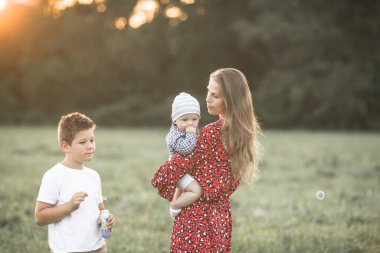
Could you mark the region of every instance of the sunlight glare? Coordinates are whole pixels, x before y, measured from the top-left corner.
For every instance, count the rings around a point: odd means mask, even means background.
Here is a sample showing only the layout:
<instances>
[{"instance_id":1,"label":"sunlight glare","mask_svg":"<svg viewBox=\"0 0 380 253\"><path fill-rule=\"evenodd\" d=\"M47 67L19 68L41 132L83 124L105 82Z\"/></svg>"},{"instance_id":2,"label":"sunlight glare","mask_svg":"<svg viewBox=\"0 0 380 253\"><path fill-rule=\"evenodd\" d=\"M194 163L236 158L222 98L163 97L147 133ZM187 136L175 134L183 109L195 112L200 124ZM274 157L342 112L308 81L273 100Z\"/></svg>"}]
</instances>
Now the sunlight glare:
<instances>
[{"instance_id":1,"label":"sunlight glare","mask_svg":"<svg viewBox=\"0 0 380 253\"><path fill-rule=\"evenodd\" d=\"M101 4L98 4L96 8L99 13L103 13L107 10L107 6L103 3L99 3Z\"/></svg>"},{"instance_id":2,"label":"sunlight glare","mask_svg":"<svg viewBox=\"0 0 380 253\"><path fill-rule=\"evenodd\" d=\"M188 16L186 12L185 12L180 8L176 6L172 5L167 7L164 13L166 17L170 20L169 23L171 26L175 26L181 22L186 21L188 18Z\"/></svg>"},{"instance_id":3,"label":"sunlight glare","mask_svg":"<svg viewBox=\"0 0 380 253\"><path fill-rule=\"evenodd\" d=\"M20 4L27 4L31 1L29 0L17 0L17 3Z\"/></svg>"},{"instance_id":4,"label":"sunlight glare","mask_svg":"<svg viewBox=\"0 0 380 253\"><path fill-rule=\"evenodd\" d=\"M119 30L123 30L126 27L127 23L127 19L124 17L120 17L116 19L114 23L115 27Z\"/></svg>"},{"instance_id":5,"label":"sunlight glare","mask_svg":"<svg viewBox=\"0 0 380 253\"><path fill-rule=\"evenodd\" d=\"M64 4L65 4L66 8L74 6L76 2L75 0L63 0Z\"/></svg>"},{"instance_id":6,"label":"sunlight glare","mask_svg":"<svg viewBox=\"0 0 380 253\"><path fill-rule=\"evenodd\" d=\"M156 11L157 7L158 7L158 3L156 1L148 0L142 0L144 1L139 1L138 5L139 4L140 4L139 8L143 11L148 12L152 12Z\"/></svg>"},{"instance_id":7,"label":"sunlight glare","mask_svg":"<svg viewBox=\"0 0 380 253\"><path fill-rule=\"evenodd\" d=\"M168 7L165 11L165 15L169 18L173 18L171 19L178 18L183 14L181 13L183 13L181 9L180 8L175 6L170 6L172 7Z\"/></svg>"},{"instance_id":8,"label":"sunlight glare","mask_svg":"<svg viewBox=\"0 0 380 253\"><path fill-rule=\"evenodd\" d=\"M194 4L195 2L195 0L181 0L181 3L186 4L190 5L188 4Z\"/></svg>"},{"instance_id":9,"label":"sunlight glare","mask_svg":"<svg viewBox=\"0 0 380 253\"><path fill-rule=\"evenodd\" d=\"M129 18L129 24L131 27L136 29L137 28L146 23L147 23L147 19L148 19L147 15L143 12L139 12L133 15Z\"/></svg>"},{"instance_id":10,"label":"sunlight glare","mask_svg":"<svg viewBox=\"0 0 380 253\"><path fill-rule=\"evenodd\" d=\"M59 16L60 12L62 12L66 9L72 7L77 4L82 5L91 5L95 2L100 5L104 4L104 0L50 0L51 12L52 10L53 15L55 15ZM104 7L106 6L102 6L96 9L99 12L104 12L106 8ZM21 1L31 1L29 0L18 0Z\"/></svg>"},{"instance_id":11,"label":"sunlight glare","mask_svg":"<svg viewBox=\"0 0 380 253\"><path fill-rule=\"evenodd\" d=\"M7 4L7 0L0 0L0 11L4 10L5 8L6 10Z\"/></svg>"},{"instance_id":12,"label":"sunlight glare","mask_svg":"<svg viewBox=\"0 0 380 253\"><path fill-rule=\"evenodd\" d=\"M154 18L157 12L158 12L159 6L158 2L154 0L139 0L137 4L135 6L133 10L132 14L129 19L129 25L133 28L137 28L144 24L151 22Z\"/></svg>"},{"instance_id":13,"label":"sunlight glare","mask_svg":"<svg viewBox=\"0 0 380 253\"><path fill-rule=\"evenodd\" d=\"M93 2L93 0L78 0L78 3L82 5L91 5Z\"/></svg>"},{"instance_id":14,"label":"sunlight glare","mask_svg":"<svg viewBox=\"0 0 380 253\"><path fill-rule=\"evenodd\" d=\"M66 5L64 2L65 1L57 1L56 3L55 1L54 8L54 9L58 11L62 11L65 10L67 6Z\"/></svg>"}]
</instances>

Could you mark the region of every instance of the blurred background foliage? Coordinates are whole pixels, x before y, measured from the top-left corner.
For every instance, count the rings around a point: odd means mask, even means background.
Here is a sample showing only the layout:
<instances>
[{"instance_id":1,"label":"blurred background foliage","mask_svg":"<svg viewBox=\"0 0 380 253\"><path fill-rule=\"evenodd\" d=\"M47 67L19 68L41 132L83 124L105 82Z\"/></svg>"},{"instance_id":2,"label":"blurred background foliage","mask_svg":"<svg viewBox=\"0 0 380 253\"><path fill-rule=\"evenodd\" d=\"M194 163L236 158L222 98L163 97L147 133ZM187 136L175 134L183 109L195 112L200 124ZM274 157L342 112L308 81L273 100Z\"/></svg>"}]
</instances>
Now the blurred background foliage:
<instances>
[{"instance_id":1,"label":"blurred background foliage","mask_svg":"<svg viewBox=\"0 0 380 253\"><path fill-rule=\"evenodd\" d=\"M61 114L78 111L89 114L98 124L112 126L167 126L170 122L171 103L175 95L182 91L189 92L198 98L202 106L203 125L210 120L205 107L205 97L209 74L219 67L234 67L243 71L246 75L252 90L256 112L264 128L287 128L380 130L380 1L375 0L347 1L309 0L248 0L241 1L231 0L142 0L138 1L116 0L81 0L50 1L26 0L20 1L0 0L0 124L56 124Z\"/></svg>"}]
</instances>

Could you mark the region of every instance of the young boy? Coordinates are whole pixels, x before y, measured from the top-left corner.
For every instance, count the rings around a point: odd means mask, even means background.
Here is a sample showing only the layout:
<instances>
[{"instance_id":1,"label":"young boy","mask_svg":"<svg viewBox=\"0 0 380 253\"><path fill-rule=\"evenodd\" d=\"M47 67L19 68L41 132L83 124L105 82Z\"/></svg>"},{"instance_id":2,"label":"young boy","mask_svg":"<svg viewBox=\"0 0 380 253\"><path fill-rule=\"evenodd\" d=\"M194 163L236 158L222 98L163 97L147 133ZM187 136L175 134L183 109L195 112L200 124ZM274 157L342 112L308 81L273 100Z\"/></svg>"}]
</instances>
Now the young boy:
<instances>
[{"instance_id":1,"label":"young boy","mask_svg":"<svg viewBox=\"0 0 380 253\"><path fill-rule=\"evenodd\" d=\"M58 127L58 139L61 150L65 153L65 157L63 161L55 165L44 174L37 199L35 210L35 222L41 226L48 225L49 245L52 253L81 252L92 252L103 253L107 252L106 241L102 238L99 224L100 222L100 210L104 209L101 187L101 180L99 174L95 171L84 166L85 162L90 161L93 157L96 149L94 131L96 127L95 123L88 117L80 113L76 112L61 117ZM112 214L108 220L108 228L112 231L115 221Z\"/></svg>"},{"instance_id":2,"label":"young boy","mask_svg":"<svg viewBox=\"0 0 380 253\"><path fill-rule=\"evenodd\" d=\"M178 94L175 98L172 105L172 125L169 132L166 137L167 146L171 155L177 152L181 153L183 155L191 154L197 143L197 129L200 118L200 106L198 101L190 95L184 92ZM187 173L184 177L179 180L172 202L170 204L170 214L173 219L180 213L182 208L186 207L192 204L202 196L202 189L196 180Z\"/></svg>"}]
</instances>

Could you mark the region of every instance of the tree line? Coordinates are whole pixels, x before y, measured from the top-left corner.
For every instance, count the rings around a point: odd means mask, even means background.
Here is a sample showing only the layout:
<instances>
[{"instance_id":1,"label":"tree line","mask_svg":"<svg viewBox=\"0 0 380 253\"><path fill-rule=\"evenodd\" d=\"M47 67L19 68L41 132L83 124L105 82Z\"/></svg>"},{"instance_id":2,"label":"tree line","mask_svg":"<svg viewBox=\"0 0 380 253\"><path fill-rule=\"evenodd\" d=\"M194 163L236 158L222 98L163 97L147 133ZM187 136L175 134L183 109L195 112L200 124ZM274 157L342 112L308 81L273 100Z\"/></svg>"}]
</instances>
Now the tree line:
<instances>
[{"instance_id":1,"label":"tree line","mask_svg":"<svg viewBox=\"0 0 380 253\"><path fill-rule=\"evenodd\" d=\"M333 1L321 0L304 1L294 0L277 1L271 0L236 1L232 0L199 0L189 6L177 1L163 1L159 3L161 9L170 4L175 4L187 13L187 19L180 22L173 23L161 13L157 13L153 21L135 29L127 26L120 30L114 27L116 18L131 13L135 2L110 0L107 4L107 11L100 13L96 11L94 6L73 6L56 17L46 14L43 6L16 8L0 13L0 124L55 124L62 113L81 111L93 117L98 124L114 126L164 126L170 123L171 104L175 95L182 91L189 92L199 99L202 109L202 122L206 123L213 119L207 115L205 104L206 88L210 72L221 67L234 67L244 71L251 87L256 112L264 128L353 129L380 129L380 52L378 48L380 36L380 1L364 0Z\"/></svg>"}]
</instances>

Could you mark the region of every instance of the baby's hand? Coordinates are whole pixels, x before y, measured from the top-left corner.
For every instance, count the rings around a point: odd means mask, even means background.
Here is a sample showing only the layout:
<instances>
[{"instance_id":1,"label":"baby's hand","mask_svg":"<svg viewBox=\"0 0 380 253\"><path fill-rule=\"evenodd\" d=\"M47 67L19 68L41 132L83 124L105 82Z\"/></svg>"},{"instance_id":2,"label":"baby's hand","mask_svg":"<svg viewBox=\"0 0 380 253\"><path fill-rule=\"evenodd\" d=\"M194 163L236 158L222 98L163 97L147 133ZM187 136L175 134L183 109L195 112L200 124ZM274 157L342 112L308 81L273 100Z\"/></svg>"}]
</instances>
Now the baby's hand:
<instances>
[{"instance_id":1,"label":"baby's hand","mask_svg":"<svg viewBox=\"0 0 380 253\"><path fill-rule=\"evenodd\" d=\"M191 132L195 133L196 132L196 128L192 126L188 126L187 128L186 126L185 132Z\"/></svg>"},{"instance_id":2,"label":"baby's hand","mask_svg":"<svg viewBox=\"0 0 380 253\"><path fill-rule=\"evenodd\" d=\"M80 205L88 195L86 192L76 192L72 197L70 201L71 206L73 211L78 209Z\"/></svg>"}]
</instances>

